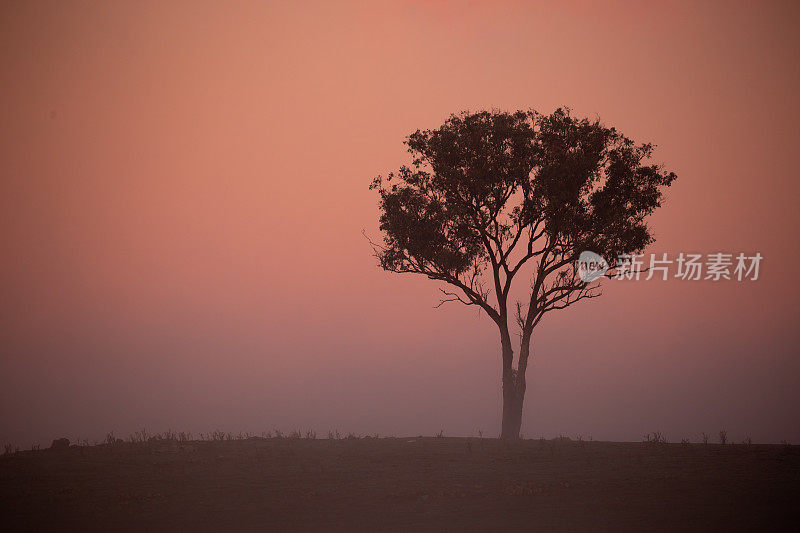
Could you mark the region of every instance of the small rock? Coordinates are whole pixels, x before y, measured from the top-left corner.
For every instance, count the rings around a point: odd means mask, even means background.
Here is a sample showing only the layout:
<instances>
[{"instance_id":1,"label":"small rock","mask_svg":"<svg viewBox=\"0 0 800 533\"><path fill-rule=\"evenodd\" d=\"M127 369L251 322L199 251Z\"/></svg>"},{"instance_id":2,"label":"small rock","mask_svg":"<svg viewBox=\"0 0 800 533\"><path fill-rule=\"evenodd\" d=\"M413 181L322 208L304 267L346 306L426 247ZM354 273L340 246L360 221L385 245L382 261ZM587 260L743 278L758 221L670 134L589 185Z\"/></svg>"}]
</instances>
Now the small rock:
<instances>
[{"instance_id":1,"label":"small rock","mask_svg":"<svg viewBox=\"0 0 800 533\"><path fill-rule=\"evenodd\" d=\"M58 450L61 449L68 449L70 445L70 442L68 438L61 438L57 439L53 439L50 449Z\"/></svg>"}]
</instances>

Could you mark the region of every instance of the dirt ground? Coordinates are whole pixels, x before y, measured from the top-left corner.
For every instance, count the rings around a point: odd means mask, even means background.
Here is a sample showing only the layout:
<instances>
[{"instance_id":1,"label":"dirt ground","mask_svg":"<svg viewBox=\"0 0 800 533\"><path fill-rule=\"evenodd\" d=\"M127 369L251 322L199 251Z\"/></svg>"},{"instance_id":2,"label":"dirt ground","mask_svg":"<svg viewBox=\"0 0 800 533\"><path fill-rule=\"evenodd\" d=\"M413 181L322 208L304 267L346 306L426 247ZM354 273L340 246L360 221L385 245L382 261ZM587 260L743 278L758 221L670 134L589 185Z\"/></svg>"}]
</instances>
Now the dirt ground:
<instances>
[{"instance_id":1,"label":"dirt ground","mask_svg":"<svg viewBox=\"0 0 800 533\"><path fill-rule=\"evenodd\" d=\"M0 519L4 531L30 530L85 531L139 530L262 531L644 531L800 530L800 449L784 445L731 445L619 443L533 440L509 444L494 439L460 438L368 438L332 440L275 438L222 441L159 441L20 452L0 457Z\"/></svg>"}]
</instances>

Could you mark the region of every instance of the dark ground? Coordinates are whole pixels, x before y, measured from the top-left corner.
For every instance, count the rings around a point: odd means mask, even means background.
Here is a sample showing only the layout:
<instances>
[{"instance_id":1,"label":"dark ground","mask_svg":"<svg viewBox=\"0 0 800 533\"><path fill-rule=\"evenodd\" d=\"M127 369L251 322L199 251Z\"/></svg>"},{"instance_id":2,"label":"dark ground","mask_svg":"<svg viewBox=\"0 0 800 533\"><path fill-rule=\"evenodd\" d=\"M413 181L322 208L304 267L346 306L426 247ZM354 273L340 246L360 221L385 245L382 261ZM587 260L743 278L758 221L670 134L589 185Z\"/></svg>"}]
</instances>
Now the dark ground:
<instances>
[{"instance_id":1,"label":"dark ground","mask_svg":"<svg viewBox=\"0 0 800 533\"><path fill-rule=\"evenodd\" d=\"M797 446L616 443L536 440L510 444L493 439L435 438L373 438L330 440L274 438L224 441L159 441L22 452L0 457L0 525L3 531L32 530L84 531L149 530L368 531L553 530L592 531L732 531L800 530L800 450Z\"/></svg>"}]
</instances>

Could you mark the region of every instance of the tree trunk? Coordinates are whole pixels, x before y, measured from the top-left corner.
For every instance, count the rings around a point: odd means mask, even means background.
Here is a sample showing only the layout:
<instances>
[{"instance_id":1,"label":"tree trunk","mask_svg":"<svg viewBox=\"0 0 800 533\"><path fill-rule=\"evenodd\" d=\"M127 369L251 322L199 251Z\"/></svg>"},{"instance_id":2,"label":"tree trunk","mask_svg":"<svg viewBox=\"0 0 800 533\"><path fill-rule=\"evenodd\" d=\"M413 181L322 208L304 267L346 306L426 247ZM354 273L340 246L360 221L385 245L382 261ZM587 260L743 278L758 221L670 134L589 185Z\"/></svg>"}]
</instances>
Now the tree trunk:
<instances>
[{"instance_id":1,"label":"tree trunk","mask_svg":"<svg viewBox=\"0 0 800 533\"><path fill-rule=\"evenodd\" d=\"M502 421L501 438L504 439L514 440L519 439L522 420L522 416L524 399L524 390L518 391L516 383L512 383L508 388L504 383L503 398L503 406Z\"/></svg>"},{"instance_id":2,"label":"tree trunk","mask_svg":"<svg viewBox=\"0 0 800 533\"><path fill-rule=\"evenodd\" d=\"M503 343L503 401L501 439L519 440L521 427L526 383L525 376L530 348L530 334L523 334L517 370L513 368L513 351L510 351L510 342L507 351L505 343Z\"/></svg>"}]
</instances>

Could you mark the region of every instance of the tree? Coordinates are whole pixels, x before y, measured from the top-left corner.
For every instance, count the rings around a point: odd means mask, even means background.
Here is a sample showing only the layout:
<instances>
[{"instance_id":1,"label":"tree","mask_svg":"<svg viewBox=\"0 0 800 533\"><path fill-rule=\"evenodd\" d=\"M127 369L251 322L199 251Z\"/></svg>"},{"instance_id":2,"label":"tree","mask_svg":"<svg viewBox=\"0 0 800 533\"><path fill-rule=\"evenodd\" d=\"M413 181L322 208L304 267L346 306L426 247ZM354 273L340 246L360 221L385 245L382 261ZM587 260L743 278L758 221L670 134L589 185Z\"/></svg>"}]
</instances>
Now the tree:
<instances>
[{"instance_id":1,"label":"tree","mask_svg":"<svg viewBox=\"0 0 800 533\"><path fill-rule=\"evenodd\" d=\"M502 438L519 438L526 385L525 376L532 345L533 332L545 314L600 295L599 282L585 283L578 273L577 258L586 249L605 257L611 270L619 266L619 255L640 253L654 239L644 219L662 202L662 189L672 183L676 175L649 161L653 151L652 144L638 144L597 120L573 117L569 109L559 109L546 116L535 111L462 113L450 116L439 129L413 132L405 141L413 163L372 182L371 188L379 192L380 227L384 244L372 244L381 268L390 272L420 274L444 283L442 304L450 301L480 308L499 327L502 368ZM530 292L509 308L513 280L525 278L530 282ZM519 343L516 361L510 326L519 327Z\"/></svg>"}]
</instances>

